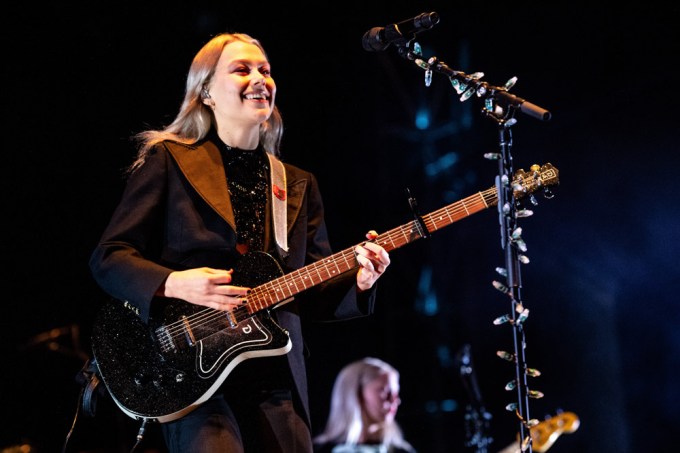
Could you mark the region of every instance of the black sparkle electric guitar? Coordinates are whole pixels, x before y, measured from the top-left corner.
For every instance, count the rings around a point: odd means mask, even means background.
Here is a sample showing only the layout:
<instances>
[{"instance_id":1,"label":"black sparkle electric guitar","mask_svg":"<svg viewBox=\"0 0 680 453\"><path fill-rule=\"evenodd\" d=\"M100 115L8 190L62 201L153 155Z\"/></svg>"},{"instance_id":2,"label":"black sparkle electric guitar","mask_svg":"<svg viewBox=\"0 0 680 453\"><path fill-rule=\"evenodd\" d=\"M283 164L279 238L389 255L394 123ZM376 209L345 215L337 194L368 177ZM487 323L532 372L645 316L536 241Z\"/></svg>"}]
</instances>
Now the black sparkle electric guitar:
<instances>
[{"instance_id":1,"label":"black sparkle electric guitar","mask_svg":"<svg viewBox=\"0 0 680 453\"><path fill-rule=\"evenodd\" d=\"M180 299L169 299L162 307L162 312L151 317L148 322L142 321L133 307L121 301L112 300L101 309L93 326L92 349L102 380L117 406L130 417L164 423L181 418L212 396L238 364L247 359L287 354L292 345L287 333L270 316L272 310L288 302L297 294L357 267L353 246L312 264L285 274L273 256L260 252L245 254L234 267L234 285L252 287L245 304L230 312L216 310L194 305ZM388 251L401 247L473 214L498 204L498 188L492 187L379 235L374 241ZM516 201L541 189L548 191L550 186L558 184L558 170L550 164L532 166L529 171L519 170L509 183Z\"/></svg>"}]
</instances>

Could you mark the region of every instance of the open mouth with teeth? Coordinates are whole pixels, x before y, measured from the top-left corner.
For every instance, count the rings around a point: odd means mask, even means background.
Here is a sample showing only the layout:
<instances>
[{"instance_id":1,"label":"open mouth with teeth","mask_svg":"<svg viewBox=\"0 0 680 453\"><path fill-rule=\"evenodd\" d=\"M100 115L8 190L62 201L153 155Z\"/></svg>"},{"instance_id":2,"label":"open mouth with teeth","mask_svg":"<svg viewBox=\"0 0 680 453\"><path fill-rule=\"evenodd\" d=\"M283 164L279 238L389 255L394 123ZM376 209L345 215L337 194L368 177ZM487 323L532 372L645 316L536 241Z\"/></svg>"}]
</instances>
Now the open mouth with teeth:
<instances>
[{"instance_id":1,"label":"open mouth with teeth","mask_svg":"<svg viewBox=\"0 0 680 453\"><path fill-rule=\"evenodd\" d=\"M244 98L248 100L264 100L264 101L268 100L266 93L262 92L258 92L260 93L252 93L246 94L245 93Z\"/></svg>"}]
</instances>

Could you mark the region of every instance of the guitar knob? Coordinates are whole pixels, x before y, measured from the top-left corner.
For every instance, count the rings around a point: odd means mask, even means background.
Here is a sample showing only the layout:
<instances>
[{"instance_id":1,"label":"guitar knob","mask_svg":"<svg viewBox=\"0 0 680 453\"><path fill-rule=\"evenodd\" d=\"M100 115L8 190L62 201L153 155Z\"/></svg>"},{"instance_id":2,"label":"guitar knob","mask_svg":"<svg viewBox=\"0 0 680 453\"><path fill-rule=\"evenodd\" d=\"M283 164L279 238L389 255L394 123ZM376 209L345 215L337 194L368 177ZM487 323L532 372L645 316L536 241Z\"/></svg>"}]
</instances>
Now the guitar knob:
<instances>
[{"instance_id":1,"label":"guitar knob","mask_svg":"<svg viewBox=\"0 0 680 453\"><path fill-rule=\"evenodd\" d=\"M147 374L143 373L144 372L140 372L136 374L135 373L134 380L135 384L139 386L144 385L149 381Z\"/></svg>"},{"instance_id":2,"label":"guitar knob","mask_svg":"<svg viewBox=\"0 0 680 453\"><path fill-rule=\"evenodd\" d=\"M182 382L185 378L185 374L180 372L175 376L175 380L177 383Z\"/></svg>"}]
</instances>

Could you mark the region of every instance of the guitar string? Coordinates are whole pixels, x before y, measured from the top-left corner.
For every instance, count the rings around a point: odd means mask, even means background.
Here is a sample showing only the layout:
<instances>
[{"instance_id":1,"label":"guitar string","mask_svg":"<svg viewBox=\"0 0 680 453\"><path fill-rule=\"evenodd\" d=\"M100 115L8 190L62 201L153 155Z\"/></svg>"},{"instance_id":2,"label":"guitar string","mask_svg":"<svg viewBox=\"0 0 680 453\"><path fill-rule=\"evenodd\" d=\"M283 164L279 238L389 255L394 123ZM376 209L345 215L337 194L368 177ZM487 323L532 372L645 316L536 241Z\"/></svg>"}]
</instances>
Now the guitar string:
<instances>
[{"instance_id":1,"label":"guitar string","mask_svg":"<svg viewBox=\"0 0 680 453\"><path fill-rule=\"evenodd\" d=\"M299 274L305 273L306 275L303 279L307 278L313 268L319 272L318 268L322 266L326 267L327 279L348 271L355 267L353 247L334 255L338 258L344 258L347 269L340 271L334 275L327 268L327 262L332 261L333 255L319 262L312 264L310 268L301 268L257 287L247 296L254 299L243 306L251 315L262 309L273 305L273 303L258 306L260 300L269 296L269 300L280 301L286 298L272 299L272 293L276 295L278 287L284 288L281 284L277 285L277 280L292 280L297 292L290 292L290 297L307 288ZM479 192L451 205L439 209L427 215L423 219L429 233L438 229L442 219L445 226L488 207L491 203L487 202L488 195L495 195L495 188L490 188L483 192ZM193 315L160 328L156 331L163 333L159 340L162 346L168 346L167 343L176 343L173 339L184 336L186 329L185 323L198 328L222 318L226 318L227 314L221 310L207 308ZM415 222L414 221L393 229L375 239L379 244L381 239L388 239L393 249L409 243L409 235L404 234L404 227L413 235ZM395 238L404 236L405 242L395 246ZM352 255L352 267L347 264L349 255ZM259 307L255 310L247 310L253 306ZM304 287L301 291L298 287L298 283ZM240 310L240 306L232 312ZM320 281L326 281L322 276ZM481 196L481 200L475 200Z\"/></svg>"},{"instance_id":2,"label":"guitar string","mask_svg":"<svg viewBox=\"0 0 680 453\"><path fill-rule=\"evenodd\" d=\"M440 228L436 219L443 220L442 212L448 217L443 226L447 226L454 222L495 204L497 200L495 186L483 192L479 192L451 205L441 208L426 216L423 220L429 233ZM309 269L316 269L320 277L319 266L312 265L295 271L258 287L254 291L251 295L252 301L245 304L247 312L251 315L262 309L284 300L284 298L272 298L272 294L277 294L277 288L284 287L275 283L279 280L293 280L297 293L290 292L290 297L301 291L296 281L303 285L303 290L308 288L303 280L297 280L300 274L306 273L309 277ZM162 342L171 341L176 335L186 331L184 322L196 323L202 320L204 324L226 316L224 311L212 309L206 309L192 316L169 325L156 330L167 332L170 340L163 338ZM412 234L416 231L412 228L416 222L410 222L387 232L376 239L379 244L382 239L388 239L395 235L404 236L405 242L395 245L394 239L390 239L391 250L410 242L409 237L403 233L405 228ZM353 251L353 247L325 259L321 263L329 272L326 263L333 262L335 258L344 257L348 269L342 270L338 269L338 275L352 269L357 264L347 265L347 256ZM270 302L260 307L257 302L263 298L256 297L258 289L265 296L269 296ZM527 189L523 179L518 178L513 181L513 185L518 183ZM540 179L534 178L534 185L529 189L534 189L540 186ZM470 206L474 208L471 212L466 205L472 201ZM240 309L236 308L232 313L240 314ZM274 287L272 292L264 289ZM327 274L327 278L333 277L332 273ZM201 327L202 323L195 326ZM387 245L386 241L381 245ZM479 195L480 199L476 200Z\"/></svg>"},{"instance_id":3,"label":"guitar string","mask_svg":"<svg viewBox=\"0 0 680 453\"><path fill-rule=\"evenodd\" d=\"M481 192L470 196L461 201L435 211L424 218L424 222L429 232L439 228L437 218L440 222L444 218L443 213L449 218L445 226L455 221L487 207L486 196ZM159 339L162 346L168 347L168 343L176 343L175 338L185 336L186 329L185 323L198 328L222 318L226 318L227 314L223 311L208 308L193 315L160 328L156 331L163 334ZM292 279L299 293L300 291L296 282L303 283L296 274L301 274L305 267L257 287L248 295L254 300L243 306L247 308L258 305L259 301L268 295L271 299L271 292L267 289L273 286L276 294L277 280ZM407 235L403 234L404 227L412 227L406 229L413 234L415 222L411 222L407 224L389 231L375 240L380 243L380 239L389 239L393 249L409 242ZM353 255L353 247L337 254L338 257L343 257L347 263L347 255ZM400 245L394 246L395 241L392 236L405 236L405 242ZM481 194L482 200L470 204L474 209L470 212L465 203L477 198ZM318 269L317 263L325 266L331 257L320 261L311 266ZM484 192L487 194L495 192L495 188L491 188ZM352 269L356 263L345 270L336 274L343 273ZM329 279L336 276L326 270ZM264 308L273 305L268 303ZM249 313L253 314L261 308ZM306 274L310 274L308 268Z\"/></svg>"},{"instance_id":4,"label":"guitar string","mask_svg":"<svg viewBox=\"0 0 680 453\"><path fill-rule=\"evenodd\" d=\"M255 309L248 311L252 313L272 305L272 303L264 303L260 306L260 299L267 298L275 303L306 289L308 286L305 282L313 271L309 269L315 269L322 281L335 276L333 271L329 271L327 264L339 261L339 257L344 258L346 269L342 269L335 265L338 274L343 273L356 266L354 259L348 259L349 256L353 256L353 247L337 254L338 259L333 259L336 257L329 257L316 263L310 267L296 270L286 275L259 286L253 289L249 296L253 300L247 304L247 308L255 307ZM458 204L461 204L463 209L457 209L461 213L464 211L466 215L451 216L452 206L446 207L434 212L427 217L425 223L430 225L434 224L434 228L428 226L428 230L434 230L438 228L437 221L432 219L441 218L440 211L445 212L450 220L445 224L447 225L470 214L464 202L472 198L477 198L477 194L469 197ZM187 319L191 322L201 321L207 315L217 311L218 317L222 317L225 312L220 310L208 309L198 313ZM287 297L285 294L285 286L276 283L279 279L289 280L293 280L296 292L289 291ZM388 238L396 232L399 237L405 234L401 233L405 226L403 226L383 234L381 238ZM318 269L320 267L325 267L326 276L322 277ZM183 326L186 320L181 320L174 323L178 326ZM272 293L276 294L280 292L284 293L283 297L277 296L272 298ZM472 210L475 212L486 207L486 205ZM394 240L391 240L393 249L401 245L394 245ZM409 232L413 232L413 228L408 228ZM317 283L313 282L309 287L313 286ZM492 188L486 192L493 192ZM261 294L258 298L258 289ZM171 324L166 328L171 329ZM306 274L301 276L296 274ZM407 227L413 223L406 225ZM351 265L347 264L351 261ZM299 286L303 287L301 290Z\"/></svg>"},{"instance_id":5,"label":"guitar string","mask_svg":"<svg viewBox=\"0 0 680 453\"><path fill-rule=\"evenodd\" d=\"M263 309L286 299L271 296L283 291L283 286L276 283L278 281L292 280L296 292L290 291L290 297L307 288L306 281L314 269L321 279L319 283L325 281L319 270L320 265L326 266L327 278L334 277L328 271L327 263L337 261L341 257L345 259L346 270L337 269L338 275L354 268L357 264L354 260L350 260L353 264L349 265L348 256L353 255L354 246L327 258L320 262L297 270L255 288L249 295L252 301L232 311L235 319L240 323L239 316L244 308L250 316ZM448 225L497 203L498 199L495 186L488 189L469 196L457 202L439 209L425 216L422 220L429 233L439 229L440 223L443 219L443 228ZM228 316L224 311L208 308L186 318L157 329L155 331L168 334L159 339L162 346L167 346L168 342L174 343L174 338L182 335L186 330L185 323L189 323L189 328L193 322L196 328L218 319ZM557 183L555 171L549 163L541 167L541 172L532 172L533 177L527 173L522 174L518 172L512 183L513 191L517 184L523 189L524 194L533 192L547 181L552 185ZM376 242L390 251L415 240L412 235L417 222L413 221L391 230L376 238ZM268 296L270 302L263 305L258 305L263 296ZM395 239L403 235L404 242L395 243ZM549 179L543 180L544 175L548 175ZM299 290L298 283L304 288ZM312 287L316 284L312 278ZM527 181L534 182L528 186ZM297 280L303 274L302 280ZM273 292L267 289L273 287ZM263 294L258 298L258 292ZM403 232L408 231L410 236ZM468 204L473 210L468 209Z\"/></svg>"}]
</instances>

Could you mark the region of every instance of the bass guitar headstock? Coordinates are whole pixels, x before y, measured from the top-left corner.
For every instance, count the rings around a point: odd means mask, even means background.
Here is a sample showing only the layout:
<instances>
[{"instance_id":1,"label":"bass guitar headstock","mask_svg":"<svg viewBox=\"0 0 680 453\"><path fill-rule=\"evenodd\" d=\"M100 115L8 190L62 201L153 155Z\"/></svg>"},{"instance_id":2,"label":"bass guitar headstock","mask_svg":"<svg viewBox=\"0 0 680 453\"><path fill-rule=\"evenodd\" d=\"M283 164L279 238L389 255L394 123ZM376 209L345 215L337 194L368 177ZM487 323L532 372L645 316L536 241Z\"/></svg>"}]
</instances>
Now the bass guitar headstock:
<instances>
[{"instance_id":1,"label":"bass guitar headstock","mask_svg":"<svg viewBox=\"0 0 680 453\"><path fill-rule=\"evenodd\" d=\"M554 443L561 434L566 433L571 433L577 430L580 424L580 420L576 414L572 412L562 412L547 419L530 428L530 433L532 440L532 444L534 452L542 453L546 452Z\"/></svg>"},{"instance_id":2,"label":"bass guitar headstock","mask_svg":"<svg viewBox=\"0 0 680 453\"><path fill-rule=\"evenodd\" d=\"M549 187L559 185L559 170L549 163L540 166L536 164L531 166L529 172L522 169L515 172L512 183L513 195L518 200L537 191L542 190L546 198L552 198L553 195Z\"/></svg>"}]
</instances>

